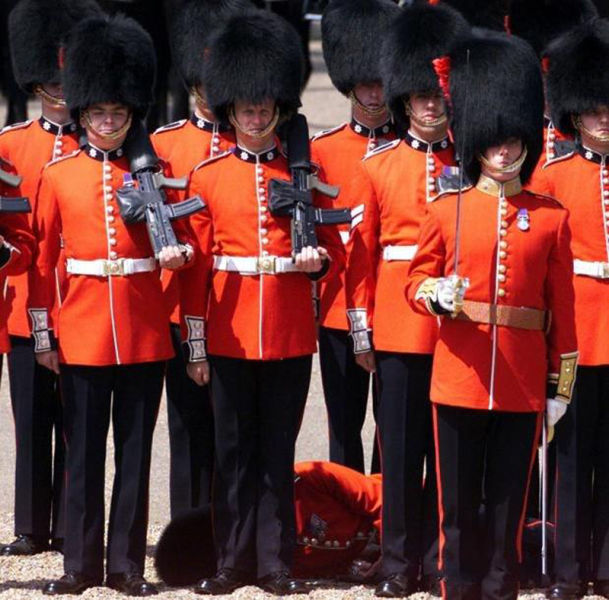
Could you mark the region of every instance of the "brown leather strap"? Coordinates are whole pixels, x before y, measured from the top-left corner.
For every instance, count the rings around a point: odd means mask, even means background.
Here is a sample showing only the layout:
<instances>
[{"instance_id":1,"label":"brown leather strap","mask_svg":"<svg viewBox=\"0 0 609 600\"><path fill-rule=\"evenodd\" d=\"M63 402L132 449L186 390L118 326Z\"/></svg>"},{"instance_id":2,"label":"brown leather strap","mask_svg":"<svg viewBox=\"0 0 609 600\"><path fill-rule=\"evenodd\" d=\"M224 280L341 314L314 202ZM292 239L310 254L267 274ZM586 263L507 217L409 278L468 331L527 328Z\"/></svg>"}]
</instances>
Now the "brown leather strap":
<instances>
[{"instance_id":1,"label":"brown leather strap","mask_svg":"<svg viewBox=\"0 0 609 600\"><path fill-rule=\"evenodd\" d=\"M489 303L464 300L462 310L456 315L456 319L464 321L510 327L531 330L537 330L542 331L546 329L548 311L530 308L491 304Z\"/></svg>"}]
</instances>

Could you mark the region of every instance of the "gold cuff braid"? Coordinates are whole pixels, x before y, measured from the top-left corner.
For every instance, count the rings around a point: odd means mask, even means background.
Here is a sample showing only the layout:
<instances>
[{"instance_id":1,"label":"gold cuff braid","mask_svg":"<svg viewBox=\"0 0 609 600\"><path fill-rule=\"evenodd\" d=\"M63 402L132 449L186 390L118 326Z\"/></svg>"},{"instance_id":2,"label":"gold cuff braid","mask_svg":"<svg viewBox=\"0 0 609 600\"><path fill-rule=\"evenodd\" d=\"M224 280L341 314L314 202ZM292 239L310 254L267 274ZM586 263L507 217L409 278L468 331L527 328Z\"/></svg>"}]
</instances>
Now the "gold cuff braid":
<instances>
[{"instance_id":1,"label":"gold cuff braid","mask_svg":"<svg viewBox=\"0 0 609 600\"><path fill-rule=\"evenodd\" d=\"M434 316L438 316L438 314L433 308L432 303L437 301L437 290L438 278L427 278L420 285L415 295L415 300L422 300L425 304L428 311Z\"/></svg>"},{"instance_id":2,"label":"gold cuff braid","mask_svg":"<svg viewBox=\"0 0 609 600\"><path fill-rule=\"evenodd\" d=\"M577 365L579 352L571 352L573 353L562 354L560 358L560 371L558 375L554 374L550 374L548 378L551 383L557 383L557 389L556 398L570 404L572 396L573 388L576 377Z\"/></svg>"}]
</instances>

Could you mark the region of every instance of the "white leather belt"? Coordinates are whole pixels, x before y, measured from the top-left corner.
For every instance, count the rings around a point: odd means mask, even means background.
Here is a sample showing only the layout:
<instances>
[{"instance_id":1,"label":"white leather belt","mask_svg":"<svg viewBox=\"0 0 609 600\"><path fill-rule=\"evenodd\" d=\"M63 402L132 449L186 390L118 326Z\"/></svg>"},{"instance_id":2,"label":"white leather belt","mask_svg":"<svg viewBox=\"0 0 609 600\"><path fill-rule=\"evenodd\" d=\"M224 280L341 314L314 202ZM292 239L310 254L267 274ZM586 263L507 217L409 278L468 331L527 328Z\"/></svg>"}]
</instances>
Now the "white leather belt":
<instances>
[{"instance_id":1,"label":"white leather belt","mask_svg":"<svg viewBox=\"0 0 609 600\"><path fill-rule=\"evenodd\" d=\"M409 261L413 259L418 248L418 245L391 245L383 247L383 259L389 261Z\"/></svg>"},{"instance_id":2,"label":"white leather belt","mask_svg":"<svg viewBox=\"0 0 609 600\"><path fill-rule=\"evenodd\" d=\"M339 233L343 245L347 245L349 241L350 236L350 232L348 231L340 230Z\"/></svg>"},{"instance_id":3,"label":"white leather belt","mask_svg":"<svg viewBox=\"0 0 609 600\"><path fill-rule=\"evenodd\" d=\"M149 258L124 258L113 260L100 259L90 260L83 260L68 258L66 262L66 268L68 273L79 275L89 275L102 277L109 276L126 276L139 273L156 271L157 263L154 257Z\"/></svg>"},{"instance_id":4,"label":"white leather belt","mask_svg":"<svg viewBox=\"0 0 609 600\"><path fill-rule=\"evenodd\" d=\"M601 279L609 279L609 262L589 261L583 261L575 258L574 263L574 273L578 275L584 275Z\"/></svg>"},{"instance_id":5,"label":"white leather belt","mask_svg":"<svg viewBox=\"0 0 609 600\"><path fill-rule=\"evenodd\" d=\"M238 272L243 275L274 274L278 274L292 272L301 272L301 269L293 263L291 258L285 257L270 256L252 257L240 257L220 255L214 255L214 269L223 271Z\"/></svg>"}]
</instances>

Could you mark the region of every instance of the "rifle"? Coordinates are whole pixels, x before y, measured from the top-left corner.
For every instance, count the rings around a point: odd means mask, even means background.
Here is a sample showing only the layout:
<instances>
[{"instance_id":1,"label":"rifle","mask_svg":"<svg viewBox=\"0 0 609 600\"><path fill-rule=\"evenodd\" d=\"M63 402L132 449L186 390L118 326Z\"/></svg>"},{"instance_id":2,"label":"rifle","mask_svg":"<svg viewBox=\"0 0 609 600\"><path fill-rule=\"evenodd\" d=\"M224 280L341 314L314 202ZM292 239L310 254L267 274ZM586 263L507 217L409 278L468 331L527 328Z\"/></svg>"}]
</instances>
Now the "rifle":
<instances>
[{"instance_id":1,"label":"rifle","mask_svg":"<svg viewBox=\"0 0 609 600\"><path fill-rule=\"evenodd\" d=\"M28 198L24 197L2 197L0 199L0 213L31 213L31 206ZM9 173L0 168L0 181L10 187L18 187L23 179L20 176Z\"/></svg>"},{"instance_id":2,"label":"rifle","mask_svg":"<svg viewBox=\"0 0 609 600\"><path fill-rule=\"evenodd\" d=\"M332 198L336 198L339 192L338 188L320 182L312 172L310 153L308 125L304 115L296 114L287 125L288 164L291 174L291 181L276 179L271 180L269 186L269 206L271 214L278 216L290 216L291 222L292 260L305 247L310 246L317 249L318 243L315 228L319 225L332 225L352 222L349 209L323 209L313 206L312 193L314 189Z\"/></svg>"},{"instance_id":3,"label":"rifle","mask_svg":"<svg viewBox=\"0 0 609 600\"><path fill-rule=\"evenodd\" d=\"M206 205L198 195L176 204L166 204L166 198L163 188L172 189L186 189L187 178L176 179L166 178L159 169L159 161L142 122L133 126L125 143L125 151L130 163L131 174L124 175L124 186L117 190L117 197L122 218L127 225L145 221L154 255L157 259L162 248L168 246L178 246L178 241L172 228L171 221L191 215L203 209Z\"/></svg>"}]
</instances>

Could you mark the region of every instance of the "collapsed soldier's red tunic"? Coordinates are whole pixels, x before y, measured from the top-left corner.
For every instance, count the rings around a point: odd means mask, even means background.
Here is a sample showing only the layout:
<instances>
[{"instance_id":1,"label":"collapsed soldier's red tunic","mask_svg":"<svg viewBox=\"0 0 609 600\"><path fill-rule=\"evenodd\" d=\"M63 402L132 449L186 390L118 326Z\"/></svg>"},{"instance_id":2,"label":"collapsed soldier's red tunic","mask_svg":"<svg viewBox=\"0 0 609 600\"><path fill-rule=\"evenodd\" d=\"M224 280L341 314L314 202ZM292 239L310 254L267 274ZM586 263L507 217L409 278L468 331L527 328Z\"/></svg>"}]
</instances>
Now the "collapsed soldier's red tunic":
<instances>
[{"instance_id":1,"label":"collapsed soldier's red tunic","mask_svg":"<svg viewBox=\"0 0 609 600\"><path fill-rule=\"evenodd\" d=\"M199 165L192 173L189 194L199 194L207 203L208 208L190 217L204 258L180 274L180 297L184 339L188 344L201 342L203 324L206 320L207 351L211 354L236 358L270 360L302 356L316 352L316 334L310 277L301 272L247 274L214 268L214 257L224 263L232 263L231 258L246 258L260 266L272 268L276 256L283 260L291 256L290 217L271 215L268 200L268 183L273 178L289 180L289 171L286 158L276 147L259 155L248 152L236 146L233 150ZM327 249L331 259L325 278L337 277L344 266L344 249L335 226L322 226L317 228L318 243ZM331 207L331 200L320 195L314 197L314 204L326 208Z\"/></svg>"},{"instance_id":2,"label":"collapsed soldier's red tunic","mask_svg":"<svg viewBox=\"0 0 609 600\"><path fill-rule=\"evenodd\" d=\"M59 259L60 237L63 241L66 260L75 259L85 261L132 259L152 259L153 253L145 223L126 225L120 215L115 191L124 184L124 177L129 171L129 165L121 149L106 153L89 146L67 157L50 163L44 170L40 187L35 223L39 236L39 253L33 269L28 306L36 327L34 331L38 351L47 349L44 324L50 329L55 326L50 311L55 295L53 272ZM58 314L60 362L69 364L103 366L165 360L173 356L168 327L169 314L163 298L158 266L151 270L127 275L103 275L67 274L65 297ZM177 237L182 243L193 243L183 219L172 223Z\"/></svg>"},{"instance_id":3,"label":"collapsed soldier's red tunic","mask_svg":"<svg viewBox=\"0 0 609 600\"><path fill-rule=\"evenodd\" d=\"M333 129L321 132L313 137L311 145L312 162L320 166L325 181L340 188L339 194L332 205L337 208L346 208L353 209L355 204L361 204L359 198L348 195L348 189L355 174L358 164L367 153L395 139L395 134L392 124L388 123L372 130L353 120L350 124L345 123ZM340 277L319 284L320 309L319 322L321 326L347 331L349 328L346 314L345 285L345 275L343 272ZM350 225L346 223L338 226L342 242L346 244L349 238Z\"/></svg>"},{"instance_id":4,"label":"collapsed soldier's red tunic","mask_svg":"<svg viewBox=\"0 0 609 600\"><path fill-rule=\"evenodd\" d=\"M572 260L568 214L554 199L522 191L518 179L503 185L483 177L476 187L463 192L461 203L461 226L458 274L471 280L464 299L502 306L522 307L551 311L549 331L484 324L443 317L434 357L431 391L432 402L466 408L521 412L537 412L545 409L547 381L569 386L564 395L569 399L577 348L573 307ZM437 278L450 275L454 271L457 194L450 193L431 204L420 234L418 252L412 263L406 290L411 307L421 314L430 314Z\"/></svg>"},{"instance_id":5,"label":"collapsed soldier's red tunic","mask_svg":"<svg viewBox=\"0 0 609 600\"><path fill-rule=\"evenodd\" d=\"M232 130L200 118L193 114L190 118L166 125L156 130L151 138L153 146L158 156L169 166L172 176L176 178L188 177L193 168L206 159L220 155L236 144ZM177 278L172 270L162 270L161 275L166 301L171 312L171 322L179 325L179 292ZM177 190L177 195L181 201L186 198L185 192Z\"/></svg>"},{"instance_id":6,"label":"collapsed soldier's red tunic","mask_svg":"<svg viewBox=\"0 0 609 600\"><path fill-rule=\"evenodd\" d=\"M297 546L294 554L293 573L296 577L332 577L346 573L352 561L358 557L374 533L380 531L382 499L382 483L380 475L367 476L344 466L329 462L304 462L295 464L295 477L294 490L297 538Z\"/></svg>"},{"instance_id":7,"label":"collapsed soldier's red tunic","mask_svg":"<svg viewBox=\"0 0 609 600\"><path fill-rule=\"evenodd\" d=\"M23 180L21 186L21 194L29 199L33 211L28 217L31 226L33 222L33 217L36 207L38 187L44 166L50 161L73 152L78 148L77 127L75 123L59 126L42 117L36 121L29 121L5 127L0 134L0 156L12 163ZM28 294L28 276L24 274L9 277L6 292L7 309L9 313L8 320L8 331L11 336L30 337L30 326L26 306ZM57 274L57 288L61 289L65 276L60 264ZM56 311L61 298L57 297Z\"/></svg>"},{"instance_id":8,"label":"collapsed soldier's red tunic","mask_svg":"<svg viewBox=\"0 0 609 600\"><path fill-rule=\"evenodd\" d=\"M437 196L443 175L450 175L455 164L453 148L447 138L428 144L409 135L404 141L397 140L386 146L368 154L358 167L348 194L360 203L353 211L352 231L348 246L349 259L346 278L346 290L348 311L352 324L352 334L356 336L353 324L362 322L358 315L365 314L368 327L372 329L375 349L388 352L413 353L432 353L437 339L437 323L419 315L409 306L403 293L403 287L417 243L420 225L431 202Z\"/></svg>"}]
</instances>

